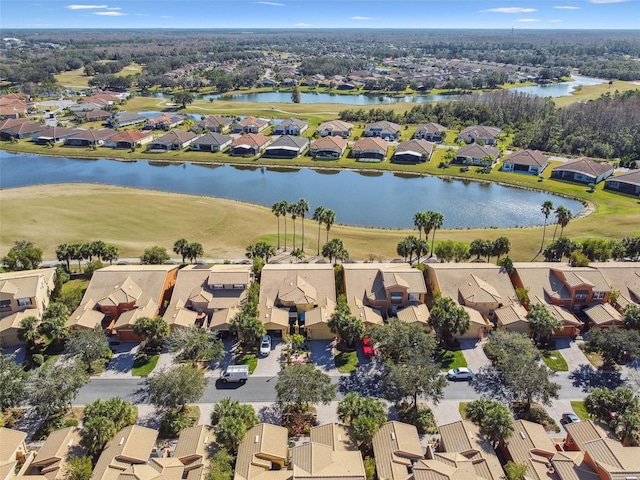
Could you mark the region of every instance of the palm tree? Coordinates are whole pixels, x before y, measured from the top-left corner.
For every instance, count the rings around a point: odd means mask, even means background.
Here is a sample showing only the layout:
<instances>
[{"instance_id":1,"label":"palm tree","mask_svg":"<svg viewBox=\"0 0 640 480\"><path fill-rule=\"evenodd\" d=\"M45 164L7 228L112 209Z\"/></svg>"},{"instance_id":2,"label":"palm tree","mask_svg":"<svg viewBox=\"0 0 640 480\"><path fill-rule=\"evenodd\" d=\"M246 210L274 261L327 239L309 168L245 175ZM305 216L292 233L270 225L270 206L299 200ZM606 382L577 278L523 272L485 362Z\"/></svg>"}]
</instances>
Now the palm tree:
<instances>
[{"instance_id":1,"label":"palm tree","mask_svg":"<svg viewBox=\"0 0 640 480\"><path fill-rule=\"evenodd\" d=\"M331 209L327 209L324 214L324 218L323 220L326 226L327 237L326 240L328 243L329 239L329 233L331 226L335 223L335 219L336 217L335 212Z\"/></svg>"},{"instance_id":2,"label":"palm tree","mask_svg":"<svg viewBox=\"0 0 640 480\"><path fill-rule=\"evenodd\" d=\"M183 265L186 262L187 252L188 241L183 238L179 238L181 239L176 240L173 247L173 252L177 254L182 256L182 261Z\"/></svg>"},{"instance_id":3,"label":"palm tree","mask_svg":"<svg viewBox=\"0 0 640 480\"><path fill-rule=\"evenodd\" d=\"M315 208L312 219L317 221L318 223L318 235L317 246L318 244L317 255L321 254L320 253L320 229L325 217L325 211L324 207L321 205Z\"/></svg>"},{"instance_id":4,"label":"palm tree","mask_svg":"<svg viewBox=\"0 0 640 480\"><path fill-rule=\"evenodd\" d=\"M414 226L418 229L419 233L419 239L421 239L422 231L425 226L427 222L427 217L426 212L425 212L420 211L415 213L413 218Z\"/></svg>"},{"instance_id":5,"label":"palm tree","mask_svg":"<svg viewBox=\"0 0 640 480\"><path fill-rule=\"evenodd\" d=\"M417 257L416 261L420 264L421 256L424 255L429 250L429 246L427 240L424 240L420 238L414 242L413 248L415 253Z\"/></svg>"},{"instance_id":6,"label":"palm tree","mask_svg":"<svg viewBox=\"0 0 640 480\"><path fill-rule=\"evenodd\" d=\"M444 216L439 212L426 212L428 216L429 229L433 231L433 235L432 239L430 257L433 257L433 251L435 239L435 234L437 230L443 226L444 220Z\"/></svg>"},{"instance_id":7,"label":"palm tree","mask_svg":"<svg viewBox=\"0 0 640 480\"><path fill-rule=\"evenodd\" d=\"M540 249L538 253L542 252L545 238L547 221L551 213L554 209L552 201L548 200L543 202L541 207L541 211L545 217L544 225L543 230L543 235L541 244Z\"/></svg>"},{"instance_id":8,"label":"palm tree","mask_svg":"<svg viewBox=\"0 0 640 480\"><path fill-rule=\"evenodd\" d=\"M301 250L304 251L304 236L305 238L304 229L304 221L306 213L308 213L310 209L310 206L307 200L303 198L301 198L298 203L298 213L301 218L302 228L302 233Z\"/></svg>"},{"instance_id":9,"label":"palm tree","mask_svg":"<svg viewBox=\"0 0 640 480\"><path fill-rule=\"evenodd\" d=\"M58 261L65 261L67 266L67 271L70 272L70 268L71 252L68 244L60 244L56 249L56 256Z\"/></svg>"},{"instance_id":10,"label":"palm tree","mask_svg":"<svg viewBox=\"0 0 640 480\"><path fill-rule=\"evenodd\" d=\"M562 237L564 228L566 227L572 218L572 214L570 210L565 207L561 205L561 206L557 207L556 212L557 223L554 232L554 241L555 239L555 234L557 230L558 223L561 227L560 237Z\"/></svg>"},{"instance_id":11,"label":"palm tree","mask_svg":"<svg viewBox=\"0 0 640 480\"><path fill-rule=\"evenodd\" d=\"M284 221L284 251L288 250L287 249L286 243L287 237L287 227L286 218L287 214L289 211L289 205L286 201L282 200L284 201L279 202L279 206L280 212L283 217Z\"/></svg>"},{"instance_id":12,"label":"palm tree","mask_svg":"<svg viewBox=\"0 0 640 480\"><path fill-rule=\"evenodd\" d=\"M283 213L282 203L281 201L279 202L275 202L272 206L272 213L277 217L278 225L278 233L277 248L279 251L280 247L280 217Z\"/></svg>"},{"instance_id":13,"label":"palm tree","mask_svg":"<svg viewBox=\"0 0 640 480\"><path fill-rule=\"evenodd\" d=\"M295 203L292 203L288 204L288 213L290 213L292 219L293 225L293 248L295 251L296 245L296 234L295 221L298 215L299 209L298 211L299 207L298 203L293 202Z\"/></svg>"}]
</instances>

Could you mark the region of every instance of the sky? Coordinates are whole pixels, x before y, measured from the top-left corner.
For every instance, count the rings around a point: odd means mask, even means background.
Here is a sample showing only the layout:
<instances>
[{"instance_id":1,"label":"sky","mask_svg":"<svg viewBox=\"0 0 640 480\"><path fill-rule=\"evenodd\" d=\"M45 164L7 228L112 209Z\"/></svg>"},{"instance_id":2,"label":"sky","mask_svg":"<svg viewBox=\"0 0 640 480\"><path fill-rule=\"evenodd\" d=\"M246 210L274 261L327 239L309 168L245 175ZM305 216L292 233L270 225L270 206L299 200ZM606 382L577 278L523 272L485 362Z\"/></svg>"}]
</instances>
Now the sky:
<instances>
[{"instance_id":1,"label":"sky","mask_svg":"<svg viewBox=\"0 0 640 480\"><path fill-rule=\"evenodd\" d=\"M89 1L75 0L0 0L0 29L23 28L235 28L247 29L270 28L429 28L586 29L640 29L640 0L365 0L121 0Z\"/></svg>"}]
</instances>

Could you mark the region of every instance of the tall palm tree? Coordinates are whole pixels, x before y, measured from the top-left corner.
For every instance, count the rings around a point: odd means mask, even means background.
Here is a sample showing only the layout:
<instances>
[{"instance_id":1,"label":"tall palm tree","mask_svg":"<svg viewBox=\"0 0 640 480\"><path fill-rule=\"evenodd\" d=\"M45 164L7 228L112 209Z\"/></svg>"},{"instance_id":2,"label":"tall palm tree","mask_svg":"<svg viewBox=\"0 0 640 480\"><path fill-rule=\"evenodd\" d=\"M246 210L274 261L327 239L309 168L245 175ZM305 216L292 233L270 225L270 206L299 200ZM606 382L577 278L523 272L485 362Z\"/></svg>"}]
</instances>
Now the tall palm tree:
<instances>
[{"instance_id":1,"label":"tall palm tree","mask_svg":"<svg viewBox=\"0 0 640 480\"><path fill-rule=\"evenodd\" d=\"M280 202L279 203L279 208L284 220L284 251L288 250L287 249L287 226L286 217L289 210L289 206L287 202L284 200Z\"/></svg>"},{"instance_id":2,"label":"tall palm tree","mask_svg":"<svg viewBox=\"0 0 640 480\"><path fill-rule=\"evenodd\" d=\"M320 206L316 207L313 214L312 219L317 221L318 222L318 226L317 255L321 254L320 253L320 232L321 226L324 221L325 211L324 207L320 205Z\"/></svg>"},{"instance_id":3,"label":"tall palm tree","mask_svg":"<svg viewBox=\"0 0 640 480\"><path fill-rule=\"evenodd\" d=\"M543 230L543 235L539 253L543 250L546 231L546 227L548 219L551 213L554 209L552 201L547 200L542 203L541 210L545 218Z\"/></svg>"},{"instance_id":4,"label":"tall palm tree","mask_svg":"<svg viewBox=\"0 0 640 480\"><path fill-rule=\"evenodd\" d=\"M324 218L323 220L326 226L326 230L327 234L326 240L328 243L329 239L329 232L331 228L331 227L335 222L336 217L335 212L331 209L327 209L324 214Z\"/></svg>"},{"instance_id":5,"label":"tall palm tree","mask_svg":"<svg viewBox=\"0 0 640 480\"><path fill-rule=\"evenodd\" d=\"M304 230L304 222L306 213L308 213L310 209L310 206L307 200L302 197L298 202L298 213L301 218L302 228L302 234L301 249L304 253L304 241L305 237Z\"/></svg>"},{"instance_id":6,"label":"tall palm tree","mask_svg":"<svg viewBox=\"0 0 640 480\"><path fill-rule=\"evenodd\" d=\"M280 217L282 213L281 206L280 207L281 202L275 202L272 206L271 212L277 217L278 226L277 241L277 249L280 249Z\"/></svg>"},{"instance_id":7,"label":"tall palm tree","mask_svg":"<svg viewBox=\"0 0 640 480\"><path fill-rule=\"evenodd\" d=\"M561 206L557 207L556 211L556 215L557 221L556 228L554 231L554 241L555 239L555 231L557 231L557 227L558 223L561 227L560 237L562 237L564 228L567 226L572 218L572 214L570 210L565 207L561 205Z\"/></svg>"},{"instance_id":8,"label":"tall palm tree","mask_svg":"<svg viewBox=\"0 0 640 480\"><path fill-rule=\"evenodd\" d=\"M415 213L413 218L414 226L418 229L419 233L419 239L421 239L422 231L427 221L427 217L426 212L419 211Z\"/></svg>"},{"instance_id":9,"label":"tall palm tree","mask_svg":"<svg viewBox=\"0 0 640 480\"><path fill-rule=\"evenodd\" d=\"M430 225L430 230L433 230L433 233L431 246L430 257L433 257L433 253L435 238L435 234L437 230L443 226L444 220L444 215L439 212L427 212L428 218L428 222Z\"/></svg>"},{"instance_id":10,"label":"tall palm tree","mask_svg":"<svg viewBox=\"0 0 640 480\"><path fill-rule=\"evenodd\" d=\"M291 216L291 217L293 224L293 248L295 251L296 247L296 226L295 221L298 215L299 209L298 211L299 207L298 203L294 202L293 203L289 203L287 208L288 212Z\"/></svg>"}]
</instances>

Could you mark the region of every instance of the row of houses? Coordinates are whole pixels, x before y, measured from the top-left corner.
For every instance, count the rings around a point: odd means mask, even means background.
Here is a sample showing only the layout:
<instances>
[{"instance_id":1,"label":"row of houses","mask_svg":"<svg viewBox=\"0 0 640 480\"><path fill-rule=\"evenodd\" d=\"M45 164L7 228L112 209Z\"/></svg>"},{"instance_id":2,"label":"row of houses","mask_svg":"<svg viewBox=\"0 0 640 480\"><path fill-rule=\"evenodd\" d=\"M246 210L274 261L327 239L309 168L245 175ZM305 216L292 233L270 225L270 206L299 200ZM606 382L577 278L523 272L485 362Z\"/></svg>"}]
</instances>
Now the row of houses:
<instances>
[{"instance_id":1,"label":"row of houses","mask_svg":"<svg viewBox=\"0 0 640 480\"><path fill-rule=\"evenodd\" d=\"M418 322L429 329L429 310L426 304L428 292L437 292L454 300L470 314L471 326L460 338L482 338L494 328L529 334L527 311L517 298L515 289L527 289L529 304L543 303L562 325L555 335L573 337L586 328L622 327L622 311L628 304L640 304L640 266L630 262L612 262L594 263L589 267L571 267L567 265L533 262L515 264L515 271L511 276L498 266L486 263L433 263L427 265L425 274L407 264L389 263L355 263L343 265L345 279L341 285L352 313L367 326L379 324L391 316L407 322ZM132 327L138 318L162 315L172 329L193 326L208 328L225 334L229 332L232 319L245 302L247 289L253 280L250 264L209 265L191 265L180 268L176 265L112 265L95 272L78 308L70 315L66 326L71 329L100 327L120 340L138 341ZM336 286L333 268L328 264L267 264L262 271L259 298L259 318L271 336L280 337L288 333L298 332L310 339L331 339L334 335L327 324L337 305ZM26 315L40 318L48 303L55 279L55 268L0 274L0 340L4 346L21 344L17 334L21 321ZM613 291L620 292L614 302L609 303Z\"/></svg>"},{"instance_id":2,"label":"row of houses","mask_svg":"<svg viewBox=\"0 0 640 480\"><path fill-rule=\"evenodd\" d=\"M498 453L476 424L463 420L439 426L439 441L435 444L423 444L415 426L394 420L383 424L372 440L377 480L500 480L506 477L499 458L526 466L525 480L619 480L636 478L640 473L640 447L625 447L608 431L591 421L567 424L565 437L551 438L541 425L523 420L515 420L512 436L498 444ZM234 468L234 480L297 480L326 479L363 480L367 478L362 456L349 428L333 423L312 427L307 438L298 444L290 445L287 428L267 423L260 423L250 428L239 446ZM203 480L213 456L218 451L214 429L206 424L182 430L174 449L156 447L158 431L134 425L117 432L99 457L91 476L92 480L123 480L131 478L150 480ZM26 433L1 427L0 479L41 478L48 480L62 480L70 455L80 456L86 453L80 445L80 429L75 426L52 432L38 451L30 451L25 443Z\"/></svg>"}]
</instances>

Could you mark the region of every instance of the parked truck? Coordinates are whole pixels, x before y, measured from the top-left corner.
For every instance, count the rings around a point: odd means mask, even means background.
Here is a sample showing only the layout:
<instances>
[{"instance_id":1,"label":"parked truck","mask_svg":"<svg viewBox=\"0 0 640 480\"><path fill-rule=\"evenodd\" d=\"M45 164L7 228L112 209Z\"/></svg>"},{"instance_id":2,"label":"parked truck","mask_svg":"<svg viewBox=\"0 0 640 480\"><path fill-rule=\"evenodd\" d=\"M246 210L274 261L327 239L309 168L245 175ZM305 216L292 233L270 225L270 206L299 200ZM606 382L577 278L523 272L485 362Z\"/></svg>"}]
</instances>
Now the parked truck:
<instances>
[{"instance_id":1,"label":"parked truck","mask_svg":"<svg viewBox=\"0 0 640 480\"><path fill-rule=\"evenodd\" d=\"M230 365L223 370L220 375L220 379L223 383L227 383L238 382L244 384L247 380L249 376L249 369L248 365Z\"/></svg>"}]
</instances>

